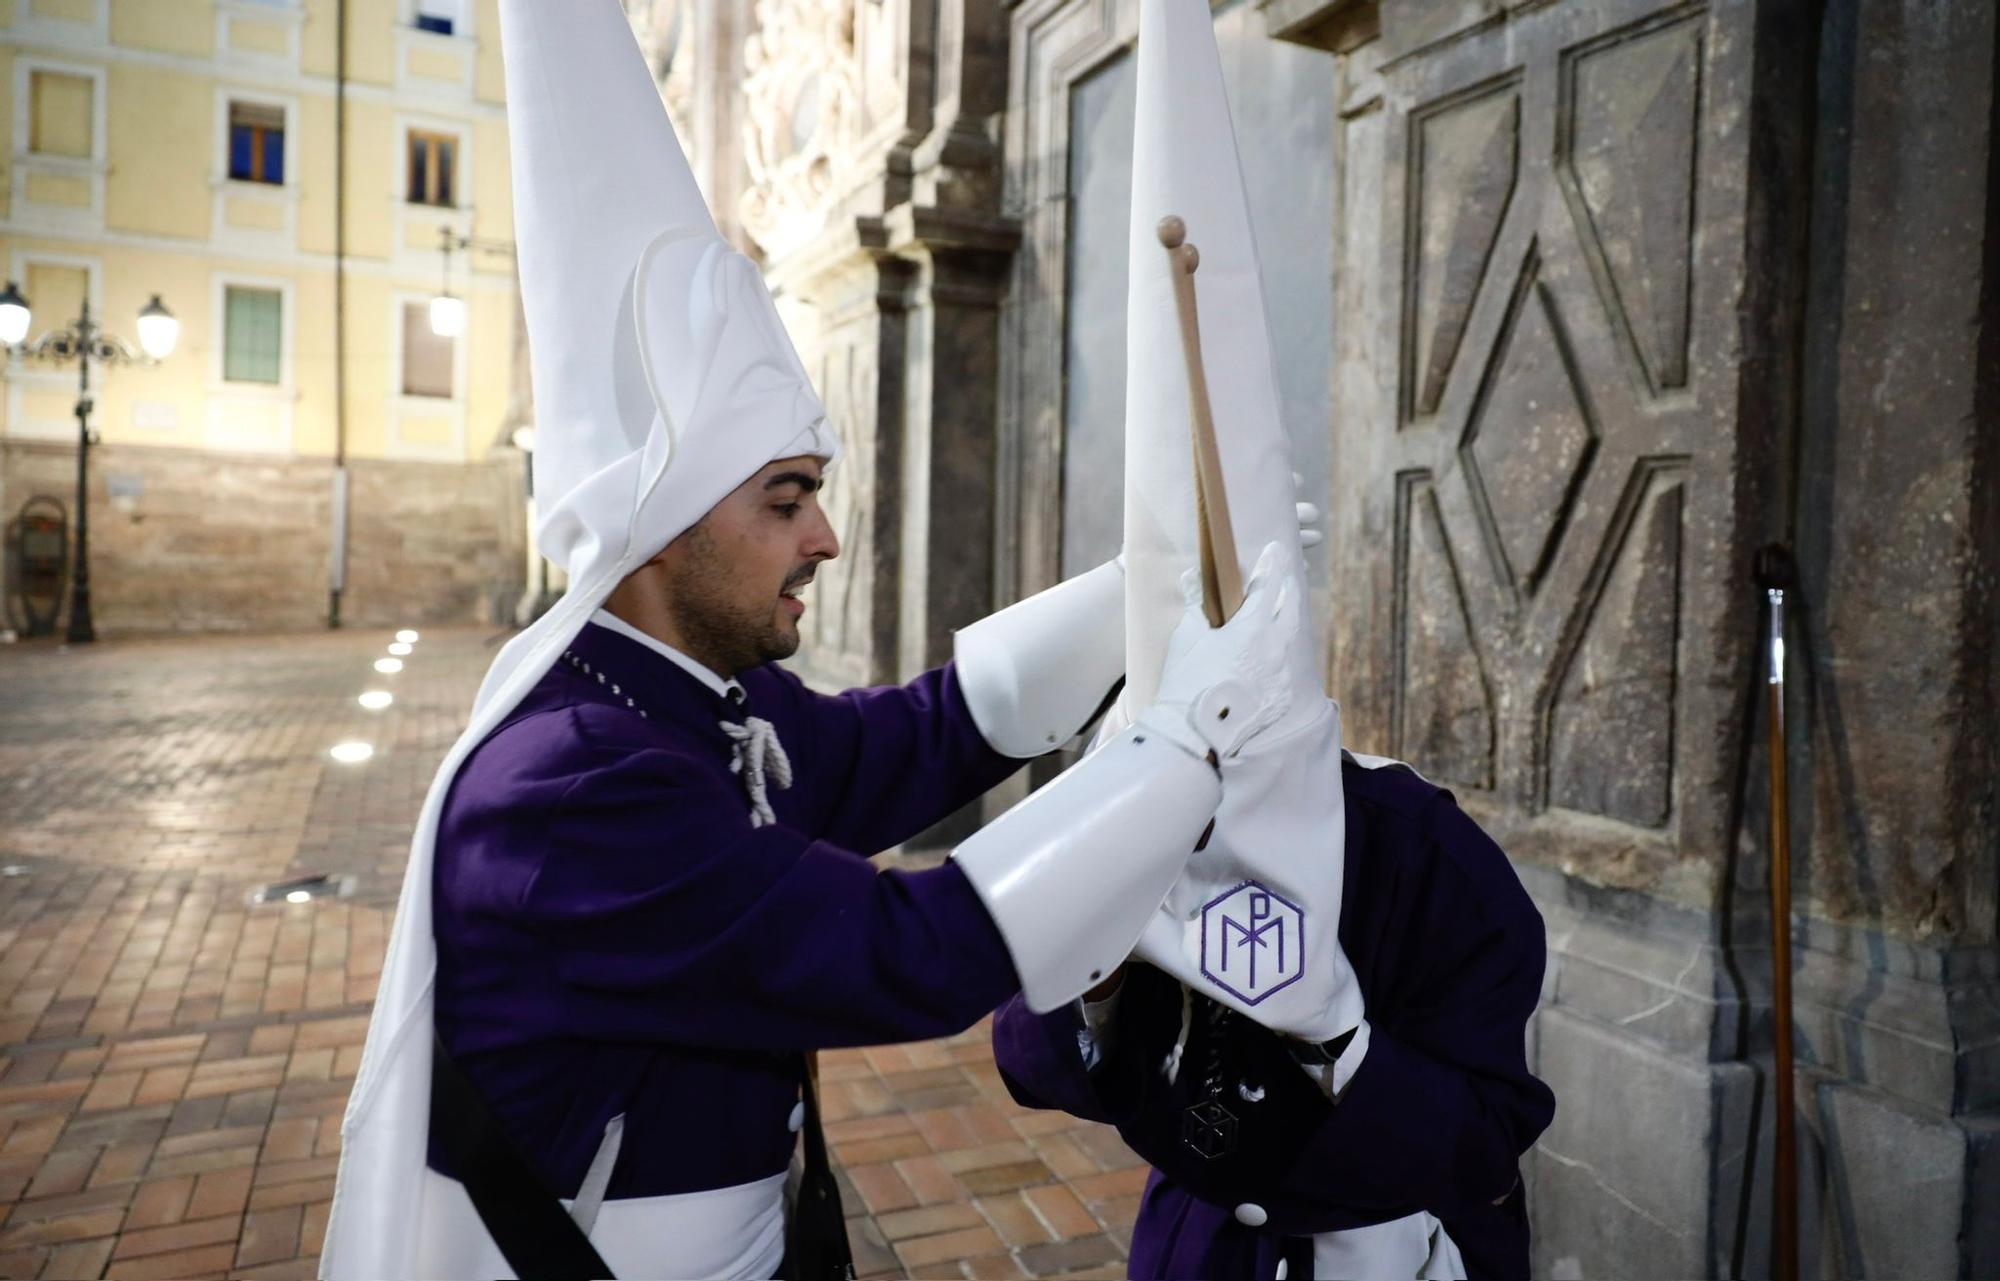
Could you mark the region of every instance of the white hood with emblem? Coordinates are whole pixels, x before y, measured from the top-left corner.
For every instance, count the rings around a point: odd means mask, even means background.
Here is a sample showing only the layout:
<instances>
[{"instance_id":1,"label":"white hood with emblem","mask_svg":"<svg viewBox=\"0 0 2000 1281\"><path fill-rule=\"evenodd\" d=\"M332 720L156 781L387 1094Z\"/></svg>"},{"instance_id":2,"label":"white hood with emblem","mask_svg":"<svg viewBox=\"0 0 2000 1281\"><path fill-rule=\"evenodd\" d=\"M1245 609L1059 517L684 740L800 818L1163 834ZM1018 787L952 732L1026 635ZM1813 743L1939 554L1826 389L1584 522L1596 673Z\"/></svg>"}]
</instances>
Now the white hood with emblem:
<instances>
[{"instance_id":1,"label":"white hood with emblem","mask_svg":"<svg viewBox=\"0 0 2000 1281\"><path fill-rule=\"evenodd\" d=\"M1128 684L1104 739L1147 705L1157 687L1170 637L1184 610L1181 575L1199 564L1196 486L1190 437L1190 393L1169 257L1157 231L1161 218L1177 215L1200 256L1194 280L1200 315L1200 347L1241 575L1246 581L1265 545L1275 543L1298 598L1308 598L1295 509L1293 471L1247 198L1208 4L1203 0L1142 0L1139 32L1128 307L1124 536ZM1138 954L1204 994L1279 1030L1325 1040L1360 1021L1359 995L1338 944L1344 840L1338 707L1323 693L1321 640L1310 623L1298 630L1287 667L1293 693L1285 716L1223 767L1224 794L1214 831L1143 936Z\"/></svg>"}]
</instances>

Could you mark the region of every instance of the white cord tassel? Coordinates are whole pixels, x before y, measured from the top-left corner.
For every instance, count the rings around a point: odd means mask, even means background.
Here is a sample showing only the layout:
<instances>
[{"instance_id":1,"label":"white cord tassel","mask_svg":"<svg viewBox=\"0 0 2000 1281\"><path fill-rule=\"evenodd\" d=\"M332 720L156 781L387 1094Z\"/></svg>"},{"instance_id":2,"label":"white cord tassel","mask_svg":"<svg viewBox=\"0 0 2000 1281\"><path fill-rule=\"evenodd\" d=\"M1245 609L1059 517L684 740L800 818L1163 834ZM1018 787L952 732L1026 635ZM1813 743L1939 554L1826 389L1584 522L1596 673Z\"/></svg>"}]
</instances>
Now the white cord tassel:
<instances>
[{"instance_id":1,"label":"white cord tassel","mask_svg":"<svg viewBox=\"0 0 2000 1281\"><path fill-rule=\"evenodd\" d=\"M1191 989L1182 984L1181 1022L1179 1033L1175 1043L1161 1065L1162 1072L1169 1084L1175 1084L1190 1034L1193 1015Z\"/></svg>"},{"instance_id":2,"label":"white cord tassel","mask_svg":"<svg viewBox=\"0 0 2000 1281\"><path fill-rule=\"evenodd\" d=\"M757 827L774 824L777 820L768 798L767 785L773 782L779 789L789 789L793 780L791 764L772 722L751 715L740 724L728 721L718 722L735 744L731 772L743 777L751 807L751 825Z\"/></svg>"}]
</instances>

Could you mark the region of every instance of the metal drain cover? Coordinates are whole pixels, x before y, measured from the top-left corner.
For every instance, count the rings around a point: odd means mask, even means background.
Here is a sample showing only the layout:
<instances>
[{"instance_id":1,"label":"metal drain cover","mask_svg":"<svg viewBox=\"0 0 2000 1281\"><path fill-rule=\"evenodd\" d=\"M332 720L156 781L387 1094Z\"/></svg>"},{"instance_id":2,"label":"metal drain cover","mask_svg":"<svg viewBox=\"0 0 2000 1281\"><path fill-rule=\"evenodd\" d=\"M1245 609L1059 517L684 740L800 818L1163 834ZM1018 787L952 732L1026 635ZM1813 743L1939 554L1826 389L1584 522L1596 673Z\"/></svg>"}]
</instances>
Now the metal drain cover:
<instances>
[{"instance_id":1,"label":"metal drain cover","mask_svg":"<svg viewBox=\"0 0 2000 1281\"><path fill-rule=\"evenodd\" d=\"M351 875L317 874L271 883L251 891L247 897L250 904L285 903L297 904L319 899L351 897L355 887L355 878Z\"/></svg>"}]
</instances>

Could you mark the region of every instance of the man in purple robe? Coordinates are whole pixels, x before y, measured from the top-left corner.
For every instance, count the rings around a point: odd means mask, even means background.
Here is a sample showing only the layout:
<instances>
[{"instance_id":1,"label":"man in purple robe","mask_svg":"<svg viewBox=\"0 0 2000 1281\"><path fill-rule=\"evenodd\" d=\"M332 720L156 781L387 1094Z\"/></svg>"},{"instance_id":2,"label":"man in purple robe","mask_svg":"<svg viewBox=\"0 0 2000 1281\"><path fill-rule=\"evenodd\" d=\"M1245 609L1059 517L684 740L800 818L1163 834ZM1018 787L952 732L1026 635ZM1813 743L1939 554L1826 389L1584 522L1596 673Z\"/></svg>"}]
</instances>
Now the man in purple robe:
<instances>
[{"instance_id":1,"label":"man in purple robe","mask_svg":"<svg viewBox=\"0 0 2000 1281\"><path fill-rule=\"evenodd\" d=\"M1014 999L996 1017L993 1046L1003 1075L1018 1101L1114 1125L1129 1145L1153 1165L1133 1237L1129 1274L1136 1278L1255 1278L1323 1276L1528 1276L1528 1226L1517 1161L1553 1117L1553 1097L1525 1063L1525 1028L1539 998L1545 959L1543 922L1502 852L1445 792L1403 766L1349 755L1334 781L1346 794L1345 887L1337 933L1368 1009L1361 1036L1316 1046L1279 1035L1189 992L1161 971L1136 962L1070 1007L1039 1016ZM1223 1143L1188 1111L1213 1097L1230 1114ZM1408 1260L1410 1270L1378 1273L1376 1259Z\"/></svg>"}]
</instances>

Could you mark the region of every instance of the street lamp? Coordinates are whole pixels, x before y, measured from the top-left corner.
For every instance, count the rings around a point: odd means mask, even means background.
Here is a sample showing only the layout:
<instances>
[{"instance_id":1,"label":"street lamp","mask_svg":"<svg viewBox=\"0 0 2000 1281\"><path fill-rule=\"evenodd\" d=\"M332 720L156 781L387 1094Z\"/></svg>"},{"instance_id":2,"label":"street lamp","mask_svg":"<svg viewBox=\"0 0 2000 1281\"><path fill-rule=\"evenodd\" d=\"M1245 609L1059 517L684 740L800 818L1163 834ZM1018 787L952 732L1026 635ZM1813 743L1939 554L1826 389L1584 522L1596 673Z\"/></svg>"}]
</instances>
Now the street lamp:
<instances>
[{"instance_id":1,"label":"street lamp","mask_svg":"<svg viewBox=\"0 0 2000 1281\"><path fill-rule=\"evenodd\" d=\"M474 237L458 233L447 223L439 227L442 265L442 283L440 291L431 301L429 307L429 323L432 331L437 337L454 338L462 336L466 321L466 302L453 293L451 287L451 265L453 253L459 251L476 251L512 255L515 247L509 242Z\"/></svg>"},{"instance_id":2,"label":"street lamp","mask_svg":"<svg viewBox=\"0 0 2000 1281\"><path fill-rule=\"evenodd\" d=\"M0 294L0 342L9 354L59 364L74 360L79 365L79 394L74 411L78 422L75 571L73 575L71 609L66 639L73 644L95 641L89 582L87 500L88 450L95 439L88 423L94 405L90 382L92 361L108 366L153 367L172 353L179 337L179 323L156 293L138 314L139 348L105 331L91 315L88 297L83 300L81 313L67 328L47 333L31 342L25 341L32 322L31 305L12 280Z\"/></svg>"}]
</instances>

